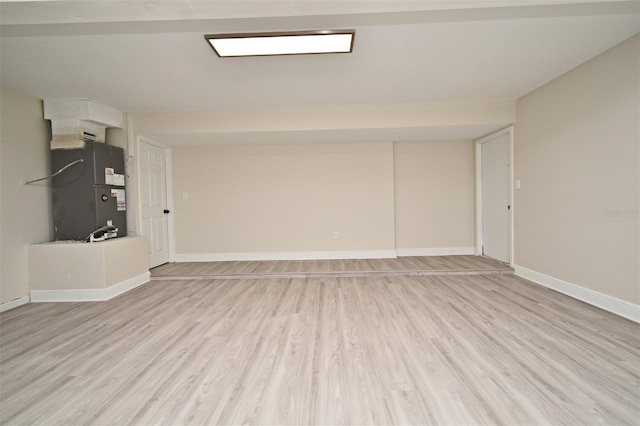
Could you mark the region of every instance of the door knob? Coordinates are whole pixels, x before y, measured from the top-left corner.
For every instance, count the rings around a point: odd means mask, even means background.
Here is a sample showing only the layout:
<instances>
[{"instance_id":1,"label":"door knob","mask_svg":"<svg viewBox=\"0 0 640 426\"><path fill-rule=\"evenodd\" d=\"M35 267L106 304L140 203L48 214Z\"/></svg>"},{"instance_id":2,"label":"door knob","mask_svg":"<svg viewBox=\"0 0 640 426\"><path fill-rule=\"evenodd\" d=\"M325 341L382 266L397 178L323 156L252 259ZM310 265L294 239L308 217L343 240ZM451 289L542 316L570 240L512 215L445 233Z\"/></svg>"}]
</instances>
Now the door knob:
<instances>
[{"instance_id":1,"label":"door knob","mask_svg":"<svg viewBox=\"0 0 640 426\"><path fill-rule=\"evenodd\" d=\"M164 209L163 213L165 214L169 214L170 212L170 210L166 209Z\"/></svg>"}]
</instances>

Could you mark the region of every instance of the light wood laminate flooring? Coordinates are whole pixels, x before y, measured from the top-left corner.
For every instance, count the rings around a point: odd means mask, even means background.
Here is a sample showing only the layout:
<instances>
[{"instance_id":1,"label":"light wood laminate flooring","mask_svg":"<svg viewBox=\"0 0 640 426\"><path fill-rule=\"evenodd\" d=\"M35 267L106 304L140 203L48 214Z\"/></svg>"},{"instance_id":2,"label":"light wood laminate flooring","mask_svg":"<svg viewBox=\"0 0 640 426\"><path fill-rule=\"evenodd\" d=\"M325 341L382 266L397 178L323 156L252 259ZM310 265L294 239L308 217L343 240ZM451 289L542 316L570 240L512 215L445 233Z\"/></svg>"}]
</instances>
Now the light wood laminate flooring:
<instances>
[{"instance_id":1,"label":"light wood laminate flooring","mask_svg":"<svg viewBox=\"0 0 640 426\"><path fill-rule=\"evenodd\" d=\"M406 276L489 274L513 273L513 269L506 264L490 258L470 255L461 255L457 256L436 256L404 257L384 259L315 260L250 261L188 262L170 263L151 269L152 279L180 279L195 278L214 279L280 278L341 277Z\"/></svg>"},{"instance_id":2,"label":"light wood laminate flooring","mask_svg":"<svg viewBox=\"0 0 640 426\"><path fill-rule=\"evenodd\" d=\"M639 374L640 362L640 325L631 322L511 275L485 275L285 278L154 281L111 300L93 303L47 303L29 304L0 314L0 422L4 424L152 425L221 424L350 424L354 425L411 424L473 425L576 424L637 425L640 418Z\"/></svg>"}]
</instances>

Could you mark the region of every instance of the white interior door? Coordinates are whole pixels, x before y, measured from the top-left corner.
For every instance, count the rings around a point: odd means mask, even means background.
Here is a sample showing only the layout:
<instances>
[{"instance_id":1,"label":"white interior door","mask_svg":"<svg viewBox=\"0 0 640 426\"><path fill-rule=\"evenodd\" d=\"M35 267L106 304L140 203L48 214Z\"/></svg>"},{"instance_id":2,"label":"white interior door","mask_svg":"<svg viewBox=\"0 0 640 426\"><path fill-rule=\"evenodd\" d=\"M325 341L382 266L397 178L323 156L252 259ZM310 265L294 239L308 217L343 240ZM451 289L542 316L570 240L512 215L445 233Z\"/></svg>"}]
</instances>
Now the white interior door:
<instances>
[{"instance_id":1,"label":"white interior door","mask_svg":"<svg viewBox=\"0 0 640 426\"><path fill-rule=\"evenodd\" d=\"M139 147L141 222L141 232L147 239L150 268L169 262L168 227L168 214L166 182L165 150L140 140Z\"/></svg>"},{"instance_id":2,"label":"white interior door","mask_svg":"<svg viewBox=\"0 0 640 426\"><path fill-rule=\"evenodd\" d=\"M488 138L481 145L482 211L482 253L487 256L508 263L511 257L511 220L510 181L511 177L510 166L510 132L503 132L495 138Z\"/></svg>"}]
</instances>

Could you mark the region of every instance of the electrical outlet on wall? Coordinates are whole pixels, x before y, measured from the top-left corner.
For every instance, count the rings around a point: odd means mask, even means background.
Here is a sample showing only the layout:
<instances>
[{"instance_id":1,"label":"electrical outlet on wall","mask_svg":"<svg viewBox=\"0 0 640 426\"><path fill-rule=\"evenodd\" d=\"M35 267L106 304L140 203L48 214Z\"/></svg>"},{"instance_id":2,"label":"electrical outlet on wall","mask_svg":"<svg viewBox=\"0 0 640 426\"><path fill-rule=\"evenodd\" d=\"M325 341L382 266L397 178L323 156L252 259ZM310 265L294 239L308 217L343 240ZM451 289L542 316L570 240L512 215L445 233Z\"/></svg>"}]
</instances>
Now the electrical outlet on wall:
<instances>
[{"instance_id":1,"label":"electrical outlet on wall","mask_svg":"<svg viewBox=\"0 0 640 426\"><path fill-rule=\"evenodd\" d=\"M334 240L338 240L339 238L339 233L338 231L334 231L333 234L332 239Z\"/></svg>"}]
</instances>

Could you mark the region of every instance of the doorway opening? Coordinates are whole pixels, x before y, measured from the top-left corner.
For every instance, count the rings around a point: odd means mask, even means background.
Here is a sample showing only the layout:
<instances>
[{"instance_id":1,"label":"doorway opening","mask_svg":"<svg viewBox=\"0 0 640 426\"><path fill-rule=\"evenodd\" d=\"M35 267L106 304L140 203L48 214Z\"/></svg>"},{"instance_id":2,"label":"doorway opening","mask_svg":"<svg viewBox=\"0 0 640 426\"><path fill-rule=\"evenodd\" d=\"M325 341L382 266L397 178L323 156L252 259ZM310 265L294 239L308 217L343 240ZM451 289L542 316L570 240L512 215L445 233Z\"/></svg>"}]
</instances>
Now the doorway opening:
<instances>
[{"instance_id":1,"label":"doorway opening","mask_svg":"<svg viewBox=\"0 0 640 426\"><path fill-rule=\"evenodd\" d=\"M477 254L487 256L509 264L513 264L513 166L513 127L511 126L476 141L476 250Z\"/></svg>"}]
</instances>

